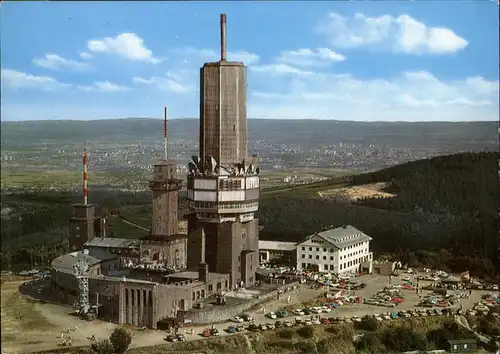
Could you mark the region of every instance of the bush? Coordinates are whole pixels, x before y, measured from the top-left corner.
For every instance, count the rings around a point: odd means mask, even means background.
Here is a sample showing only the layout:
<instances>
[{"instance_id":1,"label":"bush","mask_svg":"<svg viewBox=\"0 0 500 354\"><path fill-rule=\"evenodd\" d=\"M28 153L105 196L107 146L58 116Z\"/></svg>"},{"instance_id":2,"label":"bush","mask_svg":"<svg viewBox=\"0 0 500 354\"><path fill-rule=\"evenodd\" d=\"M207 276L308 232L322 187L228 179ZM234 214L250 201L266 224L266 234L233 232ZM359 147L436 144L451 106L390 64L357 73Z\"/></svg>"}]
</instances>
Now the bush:
<instances>
[{"instance_id":1,"label":"bush","mask_svg":"<svg viewBox=\"0 0 500 354\"><path fill-rule=\"evenodd\" d=\"M374 333L366 333L356 344L356 350L371 353L382 353L387 352L387 350L381 341L378 335Z\"/></svg>"},{"instance_id":2,"label":"bush","mask_svg":"<svg viewBox=\"0 0 500 354\"><path fill-rule=\"evenodd\" d=\"M422 335L407 328L402 327L391 330L386 330L383 334L383 344L389 349L400 352L411 351L415 350L424 351L427 349L428 344L426 338Z\"/></svg>"},{"instance_id":3,"label":"bush","mask_svg":"<svg viewBox=\"0 0 500 354\"><path fill-rule=\"evenodd\" d=\"M318 354L318 351L315 344L310 342L307 342L303 343L297 343L296 348L300 354ZM304 327L307 328L311 328L309 327Z\"/></svg>"},{"instance_id":4,"label":"bush","mask_svg":"<svg viewBox=\"0 0 500 354\"><path fill-rule=\"evenodd\" d=\"M102 354L114 354L115 352L115 348L112 343L107 339L105 339L92 343L91 347L91 351L95 353Z\"/></svg>"},{"instance_id":5,"label":"bush","mask_svg":"<svg viewBox=\"0 0 500 354\"><path fill-rule=\"evenodd\" d=\"M287 339L289 339L293 338L294 334L294 332L290 330L286 330L278 332L279 337Z\"/></svg>"},{"instance_id":6,"label":"bush","mask_svg":"<svg viewBox=\"0 0 500 354\"><path fill-rule=\"evenodd\" d=\"M326 339L323 339L316 343L316 346L318 353L324 354L332 352L338 352L337 348L336 347L336 343L330 340Z\"/></svg>"},{"instance_id":7,"label":"bush","mask_svg":"<svg viewBox=\"0 0 500 354\"><path fill-rule=\"evenodd\" d=\"M478 319L478 323L477 328L478 332L491 336L499 336L500 334L500 324L498 320L494 317L491 315L487 315L489 316L482 316Z\"/></svg>"},{"instance_id":8,"label":"bush","mask_svg":"<svg viewBox=\"0 0 500 354\"><path fill-rule=\"evenodd\" d=\"M451 333L448 329L444 328L440 328L429 332L427 333L427 337L429 341L433 343L437 350L438 349L447 350L448 346L447 341L450 340L455 339L453 333Z\"/></svg>"},{"instance_id":9,"label":"bush","mask_svg":"<svg viewBox=\"0 0 500 354\"><path fill-rule=\"evenodd\" d=\"M303 326L305 327L300 327L297 331L298 335L304 338L306 338L308 339L313 337L314 335L314 328L311 326Z\"/></svg>"},{"instance_id":10,"label":"bush","mask_svg":"<svg viewBox=\"0 0 500 354\"><path fill-rule=\"evenodd\" d=\"M270 347L285 349L291 350L295 348L294 343L290 341L274 341L270 343L269 344ZM223 352L222 350L221 352Z\"/></svg>"},{"instance_id":11,"label":"bush","mask_svg":"<svg viewBox=\"0 0 500 354\"><path fill-rule=\"evenodd\" d=\"M374 318L363 318L362 321L357 324L357 328L362 330L371 331L376 331L379 327L379 322Z\"/></svg>"},{"instance_id":12,"label":"bush","mask_svg":"<svg viewBox=\"0 0 500 354\"><path fill-rule=\"evenodd\" d=\"M116 328L112 333L110 336L110 343L111 341L113 348L114 346L114 353L118 353L121 354L125 352L128 348L132 340L131 336L127 330L123 328Z\"/></svg>"}]
</instances>

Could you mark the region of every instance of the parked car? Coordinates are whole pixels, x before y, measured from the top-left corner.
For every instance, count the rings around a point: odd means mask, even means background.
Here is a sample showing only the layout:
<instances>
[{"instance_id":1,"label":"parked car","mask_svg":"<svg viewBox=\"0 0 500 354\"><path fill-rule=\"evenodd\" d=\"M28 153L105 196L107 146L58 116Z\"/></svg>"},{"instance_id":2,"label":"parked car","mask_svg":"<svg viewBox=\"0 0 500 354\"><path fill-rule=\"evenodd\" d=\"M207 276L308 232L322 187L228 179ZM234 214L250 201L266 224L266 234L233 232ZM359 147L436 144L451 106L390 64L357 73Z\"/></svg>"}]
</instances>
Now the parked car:
<instances>
[{"instance_id":1,"label":"parked car","mask_svg":"<svg viewBox=\"0 0 500 354\"><path fill-rule=\"evenodd\" d=\"M266 316L271 319L276 319L277 317L276 313L272 312L269 312Z\"/></svg>"},{"instance_id":2,"label":"parked car","mask_svg":"<svg viewBox=\"0 0 500 354\"><path fill-rule=\"evenodd\" d=\"M327 313L331 312L331 308L330 308L327 306L322 306L321 308L322 312Z\"/></svg>"},{"instance_id":3,"label":"parked car","mask_svg":"<svg viewBox=\"0 0 500 354\"><path fill-rule=\"evenodd\" d=\"M321 324L326 325L330 324L330 323L329 319L325 318L321 318Z\"/></svg>"},{"instance_id":4,"label":"parked car","mask_svg":"<svg viewBox=\"0 0 500 354\"><path fill-rule=\"evenodd\" d=\"M313 325L320 325L321 323L320 319L316 318L313 318L311 321Z\"/></svg>"},{"instance_id":5,"label":"parked car","mask_svg":"<svg viewBox=\"0 0 500 354\"><path fill-rule=\"evenodd\" d=\"M170 342L177 342L178 340L176 336L172 335L168 335L165 339Z\"/></svg>"},{"instance_id":6,"label":"parked car","mask_svg":"<svg viewBox=\"0 0 500 354\"><path fill-rule=\"evenodd\" d=\"M292 327L293 325L294 324L290 321L284 321L283 324L284 327Z\"/></svg>"},{"instance_id":7,"label":"parked car","mask_svg":"<svg viewBox=\"0 0 500 354\"><path fill-rule=\"evenodd\" d=\"M295 309L293 312L294 314L298 316L302 316L306 314L305 313L302 309Z\"/></svg>"},{"instance_id":8,"label":"parked car","mask_svg":"<svg viewBox=\"0 0 500 354\"><path fill-rule=\"evenodd\" d=\"M243 323L244 321L244 319L238 316L236 316L233 318L233 322L239 323Z\"/></svg>"},{"instance_id":9,"label":"parked car","mask_svg":"<svg viewBox=\"0 0 500 354\"><path fill-rule=\"evenodd\" d=\"M186 341L186 336L185 338L184 334L180 333L176 335L177 341Z\"/></svg>"},{"instance_id":10,"label":"parked car","mask_svg":"<svg viewBox=\"0 0 500 354\"><path fill-rule=\"evenodd\" d=\"M248 330L254 332L259 330L260 328L260 327L254 324L250 324L248 327Z\"/></svg>"},{"instance_id":11,"label":"parked car","mask_svg":"<svg viewBox=\"0 0 500 354\"><path fill-rule=\"evenodd\" d=\"M287 311L283 310L278 311L276 313L277 317L282 318L287 317L289 315Z\"/></svg>"},{"instance_id":12,"label":"parked car","mask_svg":"<svg viewBox=\"0 0 500 354\"><path fill-rule=\"evenodd\" d=\"M253 318L251 315L247 314L243 314L240 316L244 321L249 322L250 322L254 319Z\"/></svg>"},{"instance_id":13,"label":"parked car","mask_svg":"<svg viewBox=\"0 0 500 354\"><path fill-rule=\"evenodd\" d=\"M312 313L313 312L309 309L308 308L304 308L303 310L302 308L302 312L305 314L303 315L311 315Z\"/></svg>"},{"instance_id":14,"label":"parked car","mask_svg":"<svg viewBox=\"0 0 500 354\"><path fill-rule=\"evenodd\" d=\"M211 335L214 336L220 336L220 333L217 328L213 328L212 330L211 328Z\"/></svg>"}]
</instances>

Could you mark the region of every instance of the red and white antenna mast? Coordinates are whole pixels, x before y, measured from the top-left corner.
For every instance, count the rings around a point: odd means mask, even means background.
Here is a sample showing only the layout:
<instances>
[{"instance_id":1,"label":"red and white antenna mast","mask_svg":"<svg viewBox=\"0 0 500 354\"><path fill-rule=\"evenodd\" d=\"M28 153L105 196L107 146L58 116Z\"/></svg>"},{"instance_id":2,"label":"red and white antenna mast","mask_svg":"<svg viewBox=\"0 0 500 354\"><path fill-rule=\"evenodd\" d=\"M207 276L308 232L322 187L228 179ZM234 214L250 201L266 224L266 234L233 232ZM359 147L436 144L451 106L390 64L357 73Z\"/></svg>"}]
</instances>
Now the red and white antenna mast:
<instances>
[{"instance_id":1,"label":"red and white antenna mast","mask_svg":"<svg viewBox=\"0 0 500 354\"><path fill-rule=\"evenodd\" d=\"M86 140L84 144L83 161L83 189L84 201L84 205L88 205L88 183L87 185L88 177L87 158L87 145Z\"/></svg>"}]
</instances>

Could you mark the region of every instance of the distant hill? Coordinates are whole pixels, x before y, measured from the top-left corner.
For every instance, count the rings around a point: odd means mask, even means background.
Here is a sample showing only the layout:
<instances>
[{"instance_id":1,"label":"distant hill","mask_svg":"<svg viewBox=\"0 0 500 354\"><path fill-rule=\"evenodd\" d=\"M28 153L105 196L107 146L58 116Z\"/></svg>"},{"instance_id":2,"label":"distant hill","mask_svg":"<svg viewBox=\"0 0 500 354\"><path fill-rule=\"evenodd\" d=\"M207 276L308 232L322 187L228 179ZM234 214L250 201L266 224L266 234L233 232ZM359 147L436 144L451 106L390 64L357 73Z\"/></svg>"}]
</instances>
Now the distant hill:
<instances>
[{"instance_id":1,"label":"distant hill","mask_svg":"<svg viewBox=\"0 0 500 354\"><path fill-rule=\"evenodd\" d=\"M498 143L497 122L466 122L462 123L430 122L417 123L403 122L365 122L322 120L295 120L249 119L249 141L264 141L280 144L292 143L297 145L320 146L340 143L389 144L396 147L412 147L447 148L451 147L475 151L496 149ZM158 119L149 119L130 118L124 119L85 121L45 121L1 122L1 146L22 146L31 141L52 140L126 141L135 141L149 139L157 139L162 133L162 121ZM197 118L169 120L169 137L173 139L198 140L199 122Z\"/></svg>"}]
</instances>

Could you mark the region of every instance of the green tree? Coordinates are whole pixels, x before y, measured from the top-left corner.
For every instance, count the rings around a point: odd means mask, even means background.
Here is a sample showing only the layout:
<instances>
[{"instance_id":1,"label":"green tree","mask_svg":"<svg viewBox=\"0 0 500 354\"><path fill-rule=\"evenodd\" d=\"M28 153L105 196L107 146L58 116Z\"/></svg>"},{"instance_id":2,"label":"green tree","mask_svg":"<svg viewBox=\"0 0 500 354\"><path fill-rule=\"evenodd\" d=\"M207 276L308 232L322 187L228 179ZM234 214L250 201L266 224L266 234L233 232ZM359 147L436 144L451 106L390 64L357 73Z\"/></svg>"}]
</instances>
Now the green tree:
<instances>
[{"instance_id":1,"label":"green tree","mask_svg":"<svg viewBox=\"0 0 500 354\"><path fill-rule=\"evenodd\" d=\"M128 348L132 340L132 338L129 332L124 328L115 328L115 329L110 336L109 340L114 348L114 353L118 353L121 354L125 352Z\"/></svg>"},{"instance_id":2,"label":"green tree","mask_svg":"<svg viewBox=\"0 0 500 354\"><path fill-rule=\"evenodd\" d=\"M105 339L92 343L91 347L91 351L98 354L112 354L116 353L115 348L111 341L107 339Z\"/></svg>"}]
</instances>

